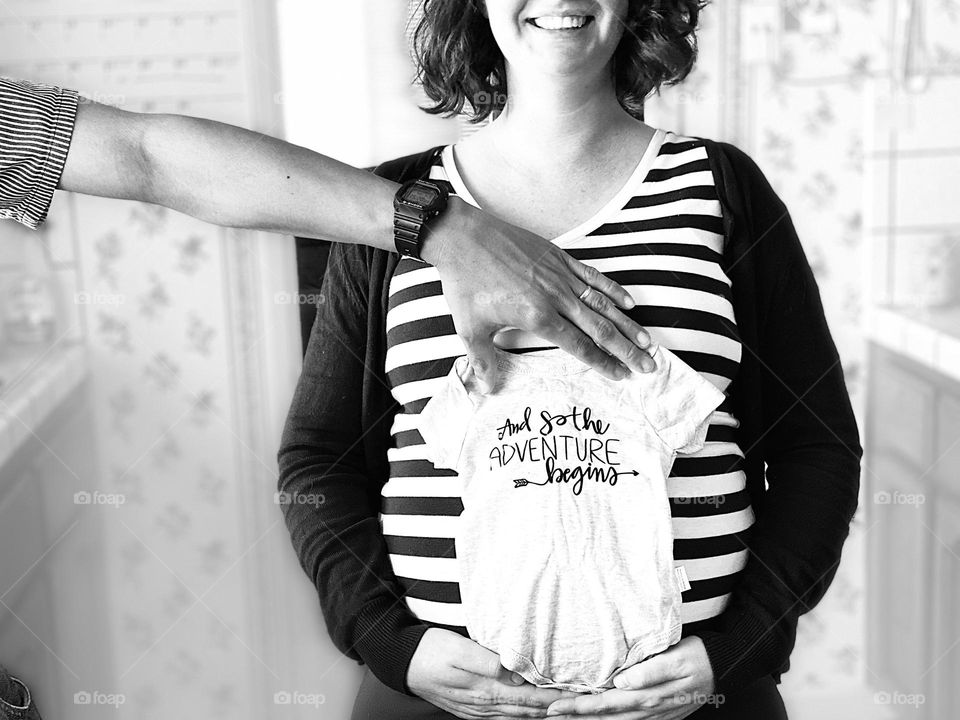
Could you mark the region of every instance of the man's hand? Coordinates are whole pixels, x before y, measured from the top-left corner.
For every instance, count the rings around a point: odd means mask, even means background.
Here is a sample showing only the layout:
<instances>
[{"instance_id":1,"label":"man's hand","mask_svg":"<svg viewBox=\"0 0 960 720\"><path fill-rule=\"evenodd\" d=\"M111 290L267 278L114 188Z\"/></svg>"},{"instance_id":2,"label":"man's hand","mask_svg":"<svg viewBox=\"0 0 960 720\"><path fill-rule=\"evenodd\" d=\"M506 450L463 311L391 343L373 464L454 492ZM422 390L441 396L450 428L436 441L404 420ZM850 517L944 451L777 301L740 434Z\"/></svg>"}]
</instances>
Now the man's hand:
<instances>
[{"instance_id":1,"label":"man's hand","mask_svg":"<svg viewBox=\"0 0 960 720\"><path fill-rule=\"evenodd\" d=\"M437 220L423 246L423 258L438 268L456 329L466 345L470 364L487 388L494 387L497 373L492 335L507 327L528 331L566 351L615 381L629 374L625 368L641 372L655 368L654 360L643 350L650 345L650 335L616 307L631 308L634 302L626 290L593 268L578 261L557 246L536 235L503 222L476 209L456 197L451 197L447 210ZM578 296L588 287L592 289L582 300Z\"/></svg>"},{"instance_id":2,"label":"man's hand","mask_svg":"<svg viewBox=\"0 0 960 720\"><path fill-rule=\"evenodd\" d=\"M540 689L500 665L499 655L454 632L438 628L429 628L423 635L409 666L406 679L409 689L432 704L460 718L520 717L545 717L547 707L556 700L577 695L575 693L553 689Z\"/></svg>"},{"instance_id":3,"label":"man's hand","mask_svg":"<svg viewBox=\"0 0 960 720\"><path fill-rule=\"evenodd\" d=\"M548 708L548 717L564 720L568 719L641 720L678 720L688 716L705 704L723 704L723 697L714 695L714 675L702 640L695 636L689 636L663 652L623 670L614 679L615 688L601 693L559 700Z\"/></svg>"}]
</instances>

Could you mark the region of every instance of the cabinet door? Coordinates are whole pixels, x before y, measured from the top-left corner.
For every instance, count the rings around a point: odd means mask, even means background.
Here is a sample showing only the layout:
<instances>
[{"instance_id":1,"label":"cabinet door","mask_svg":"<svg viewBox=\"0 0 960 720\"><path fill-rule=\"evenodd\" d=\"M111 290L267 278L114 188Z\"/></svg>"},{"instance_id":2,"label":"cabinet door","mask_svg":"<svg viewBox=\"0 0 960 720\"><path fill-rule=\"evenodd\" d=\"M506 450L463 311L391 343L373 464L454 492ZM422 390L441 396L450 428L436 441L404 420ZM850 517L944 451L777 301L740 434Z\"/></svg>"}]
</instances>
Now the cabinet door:
<instances>
[{"instance_id":1,"label":"cabinet door","mask_svg":"<svg viewBox=\"0 0 960 720\"><path fill-rule=\"evenodd\" d=\"M12 470L5 467L0 479L0 598L8 604L15 600L14 596L21 592L35 575L35 567L47 547L44 541L44 533L41 502L36 474L31 467L18 467Z\"/></svg>"},{"instance_id":2,"label":"cabinet door","mask_svg":"<svg viewBox=\"0 0 960 720\"><path fill-rule=\"evenodd\" d=\"M942 498L936 503L934 531L937 539L933 548L933 566L934 572L932 589L934 598L932 653L930 659L931 693L927 700L933 718L960 718L960 620L958 616L960 605L960 500Z\"/></svg>"},{"instance_id":3,"label":"cabinet door","mask_svg":"<svg viewBox=\"0 0 960 720\"><path fill-rule=\"evenodd\" d=\"M875 451L899 455L902 459L924 469L928 468L932 459L934 446L933 437L934 408L936 393L932 385L912 370L910 364L888 352L875 347L871 357L873 364L868 414L868 427L867 442Z\"/></svg>"},{"instance_id":4,"label":"cabinet door","mask_svg":"<svg viewBox=\"0 0 960 720\"><path fill-rule=\"evenodd\" d=\"M50 589L43 574L38 574L20 590L14 603L10 604L10 595L4 601L4 605L0 606L0 661L12 675L26 683L40 710L52 710L47 700L55 694L60 683L61 673L59 658L51 645L53 639Z\"/></svg>"},{"instance_id":5,"label":"cabinet door","mask_svg":"<svg viewBox=\"0 0 960 720\"><path fill-rule=\"evenodd\" d=\"M867 539L869 564L868 599L868 678L878 692L923 693L928 680L924 674L928 666L930 613L928 609L930 581L929 559L930 545L929 521L930 503L910 502L925 490L917 479L922 473L893 455L875 453L868 458L872 492L866 499L869 504ZM925 717L922 707L912 718Z\"/></svg>"},{"instance_id":6,"label":"cabinet door","mask_svg":"<svg viewBox=\"0 0 960 720\"><path fill-rule=\"evenodd\" d=\"M952 394L946 394L940 399L937 418L937 441L934 457L934 477L941 490L955 497L960 497L960 397Z\"/></svg>"}]
</instances>

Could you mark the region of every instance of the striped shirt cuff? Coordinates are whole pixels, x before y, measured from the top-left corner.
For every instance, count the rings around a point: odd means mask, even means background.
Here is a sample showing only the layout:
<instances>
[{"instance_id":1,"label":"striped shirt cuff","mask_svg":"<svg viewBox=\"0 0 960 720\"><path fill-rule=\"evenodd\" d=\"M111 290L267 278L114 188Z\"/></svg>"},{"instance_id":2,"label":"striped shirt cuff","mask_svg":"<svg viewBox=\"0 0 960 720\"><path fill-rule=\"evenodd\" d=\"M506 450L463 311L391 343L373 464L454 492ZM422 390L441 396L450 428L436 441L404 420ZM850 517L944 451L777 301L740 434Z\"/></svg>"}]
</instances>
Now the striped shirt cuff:
<instances>
[{"instance_id":1,"label":"striped shirt cuff","mask_svg":"<svg viewBox=\"0 0 960 720\"><path fill-rule=\"evenodd\" d=\"M55 86L0 77L0 218L13 219L32 229L39 227L45 220L62 175L73 134L80 97L76 91Z\"/></svg>"}]
</instances>

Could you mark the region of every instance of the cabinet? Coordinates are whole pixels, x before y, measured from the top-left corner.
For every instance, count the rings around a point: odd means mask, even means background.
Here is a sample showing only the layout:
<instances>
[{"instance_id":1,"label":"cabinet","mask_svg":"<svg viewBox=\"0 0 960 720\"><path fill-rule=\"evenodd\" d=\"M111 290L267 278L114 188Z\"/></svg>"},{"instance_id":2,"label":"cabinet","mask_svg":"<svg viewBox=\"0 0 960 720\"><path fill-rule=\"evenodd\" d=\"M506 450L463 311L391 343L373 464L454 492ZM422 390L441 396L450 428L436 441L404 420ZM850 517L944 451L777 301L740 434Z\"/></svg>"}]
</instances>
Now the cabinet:
<instances>
[{"instance_id":1,"label":"cabinet","mask_svg":"<svg viewBox=\"0 0 960 720\"><path fill-rule=\"evenodd\" d=\"M938 536L933 548L933 631L931 683L931 718L955 718L960 710L960 634L960 546L960 501L954 498L944 498L936 505L934 526Z\"/></svg>"},{"instance_id":2,"label":"cabinet","mask_svg":"<svg viewBox=\"0 0 960 720\"><path fill-rule=\"evenodd\" d=\"M960 529L960 484L956 483L960 461L960 383L873 341L869 346L871 374L868 399L864 483L867 490L868 598L867 678L877 692L888 698L892 717L931 720L960 717Z\"/></svg>"},{"instance_id":3,"label":"cabinet","mask_svg":"<svg viewBox=\"0 0 960 720\"><path fill-rule=\"evenodd\" d=\"M78 720L102 716L102 708L74 704L75 693L102 687L112 672L112 644L103 592L106 582L102 525L86 506L76 502L74 493L95 486L97 475L95 459L89 450L93 443L88 383L81 382L55 404L26 440L0 467L0 663L27 684L43 717L68 717ZM14 401L4 396L6 404Z\"/></svg>"}]
</instances>

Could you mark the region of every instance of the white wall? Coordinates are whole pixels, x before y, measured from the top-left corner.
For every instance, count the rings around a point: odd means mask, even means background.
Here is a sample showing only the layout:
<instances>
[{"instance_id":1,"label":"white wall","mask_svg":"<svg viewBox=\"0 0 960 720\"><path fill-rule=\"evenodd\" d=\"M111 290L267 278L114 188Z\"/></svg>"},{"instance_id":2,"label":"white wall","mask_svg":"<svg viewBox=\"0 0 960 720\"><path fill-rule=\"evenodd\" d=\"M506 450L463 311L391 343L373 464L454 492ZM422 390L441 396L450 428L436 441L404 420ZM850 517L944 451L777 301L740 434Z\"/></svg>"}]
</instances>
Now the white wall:
<instances>
[{"instance_id":1,"label":"white wall","mask_svg":"<svg viewBox=\"0 0 960 720\"><path fill-rule=\"evenodd\" d=\"M407 20L407 4L399 0L352 0L348 3L325 0L278 0L284 107L287 140L361 167L457 139L457 123L431 116L418 109L419 91L411 85L415 72L406 47L404 32Z\"/></svg>"}]
</instances>

